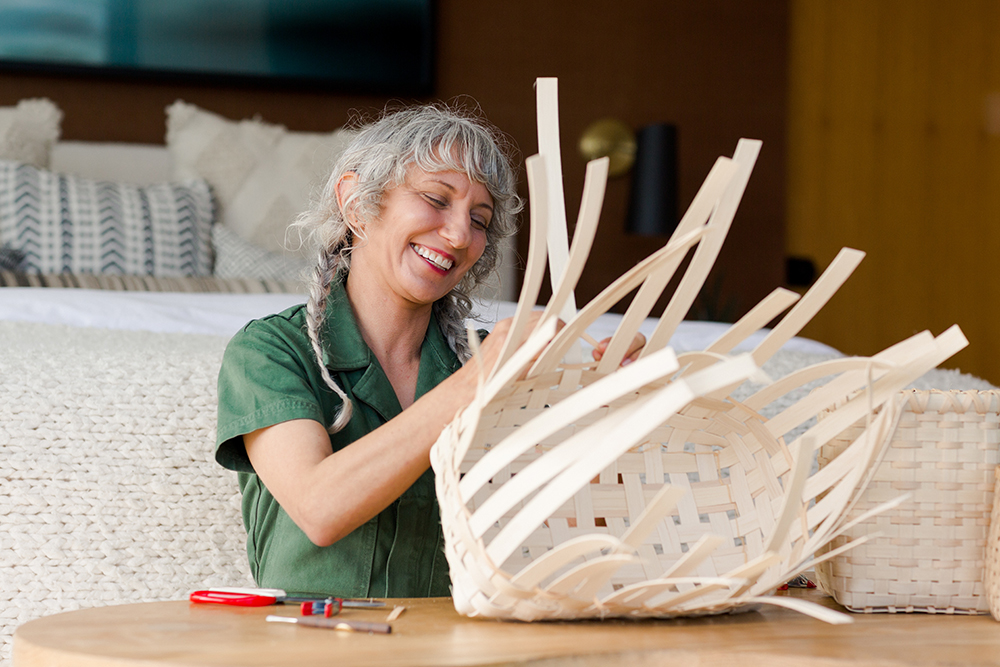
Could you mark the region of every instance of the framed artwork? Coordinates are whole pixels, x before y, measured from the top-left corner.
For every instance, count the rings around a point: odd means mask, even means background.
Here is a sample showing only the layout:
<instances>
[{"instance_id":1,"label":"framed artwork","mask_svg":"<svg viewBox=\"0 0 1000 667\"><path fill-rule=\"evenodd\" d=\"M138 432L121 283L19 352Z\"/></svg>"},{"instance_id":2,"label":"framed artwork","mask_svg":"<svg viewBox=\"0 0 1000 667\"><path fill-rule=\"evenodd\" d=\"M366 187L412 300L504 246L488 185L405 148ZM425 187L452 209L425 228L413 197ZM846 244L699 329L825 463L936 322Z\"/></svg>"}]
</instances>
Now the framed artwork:
<instances>
[{"instance_id":1,"label":"framed artwork","mask_svg":"<svg viewBox=\"0 0 1000 667\"><path fill-rule=\"evenodd\" d=\"M435 0L0 0L0 67L24 71L78 71L102 74L190 80L235 80L311 86L357 92L418 95L433 92Z\"/></svg>"}]
</instances>

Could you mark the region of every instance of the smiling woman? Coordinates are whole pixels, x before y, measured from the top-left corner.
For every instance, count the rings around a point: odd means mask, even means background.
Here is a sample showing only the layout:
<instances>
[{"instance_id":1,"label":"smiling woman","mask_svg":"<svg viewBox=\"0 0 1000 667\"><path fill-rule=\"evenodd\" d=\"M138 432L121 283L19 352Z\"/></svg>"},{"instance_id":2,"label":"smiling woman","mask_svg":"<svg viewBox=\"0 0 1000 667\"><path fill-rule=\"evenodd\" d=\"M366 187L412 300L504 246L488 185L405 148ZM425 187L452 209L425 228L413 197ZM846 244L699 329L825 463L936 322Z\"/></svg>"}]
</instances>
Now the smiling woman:
<instances>
[{"instance_id":1,"label":"smiling woman","mask_svg":"<svg viewBox=\"0 0 1000 667\"><path fill-rule=\"evenodd\" d=\"M505 138L482 120L448 107L426 106L394 112L361 129L333 169L319 200L296 221L309 243L320 249L308 303L247 324L229 343L220 373L216 460L239 473L251 569L258 584L300 593L405 597L448 594L450 584L428 451L443 428L474 397L479 369L462 365L471 357L464 327L471 305L468 295L497 266L499 240L513 232L515 217L521 207ZM482 343L482 363L494 365L510 325L501 321Z\"/></svg>"},{"instance_id":2,"label":"smiling woman","mask_svg":"<svg viewBox=\"0 0 1000 667\"><path fill-rule=\"evenodd\" d=\"M414 167L409 172L404 183L388 191L383 200L380 221L363 229L364 239L352 250L352 270L348 278L348 292L365 300L363 295L379 289L401 300L400 308L418 308L431 304L446 296L481 258L486 246L487 233L493 210L493 199L484 185L470 180L465 174L453 171L429 173ZM354 173L348 173L338 183L338 199L344 199L355 183ZM377 285L383 279L387 284Z\"/></svg>"},{"instance_id":3,"label":"smiling woman","mask_svg":"<svg viewBox=\"0 0 1000 667\"><path fill-rule=\"evenodd\" d=\"M421 308L423 319L432 313L449 345L463 364L470 356L464 323L471 310L470 294L498 266L500 241L515 232L515 219L522 206L508 150L509 142L497 129L461 110L440 106L422 106L394 111L361 130L339 159L318 202L295 223L306 232L309 241L321 249L309 302L309 332L317 358L321 358L320 330L329 286L336 278L351 275L355 255L364 256L370 233L407 234L405 225L393 224L397 218L412 219L438 208L444 214L422 224L430 228L422 230L435 241L419 245L431 250L448 244L453 224L445 214L463 204L469 209L468 220L457 222L460 229L476 219L486 222L485 243L477 259L450 273L453 286ZM383 292L367 295L375 305L396 297L386 283L392 275L383 268L368 272L364 280L382 282ZM351 406L329 376L324 378L344 402L332 429L340 429L350 417ZM463 200L474 193L475 201L454 203L456 191L461 187ZM359 288L361 281L347 279L349 290ZM357 317L361 298L351 300ZM381 312L378 307L361 309L361 319L367 311ZM489 219L482 217L485 207L491 209Z\"/></svg>"}]
</instances>

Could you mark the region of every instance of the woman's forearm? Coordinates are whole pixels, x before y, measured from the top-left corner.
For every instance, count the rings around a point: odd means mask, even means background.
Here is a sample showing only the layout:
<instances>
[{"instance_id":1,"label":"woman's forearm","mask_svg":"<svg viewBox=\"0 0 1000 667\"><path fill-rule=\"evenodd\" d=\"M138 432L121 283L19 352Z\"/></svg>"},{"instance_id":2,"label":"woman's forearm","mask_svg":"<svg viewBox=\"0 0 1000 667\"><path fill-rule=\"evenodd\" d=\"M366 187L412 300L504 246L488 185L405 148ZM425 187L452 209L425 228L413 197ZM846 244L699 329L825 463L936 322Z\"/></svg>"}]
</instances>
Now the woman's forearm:
<instances>
[{"instance_id":1,"label":"woman's forearm","mask_svg":"<svg viewBox=\"0 0 1000 667\"><path fill-rule=\"evenodd\" d=\"M323 425L313 420L295 420L275 425L244 436L247 452L255 471L281 506L314 543L320 546L332 544L372 518L392 503L429 468L429 450L445 427L474 397L478 373L477 362L473 361L424 395L396 417L339 451L332 453L329 437Z\"/></svg>"}]
</instances>

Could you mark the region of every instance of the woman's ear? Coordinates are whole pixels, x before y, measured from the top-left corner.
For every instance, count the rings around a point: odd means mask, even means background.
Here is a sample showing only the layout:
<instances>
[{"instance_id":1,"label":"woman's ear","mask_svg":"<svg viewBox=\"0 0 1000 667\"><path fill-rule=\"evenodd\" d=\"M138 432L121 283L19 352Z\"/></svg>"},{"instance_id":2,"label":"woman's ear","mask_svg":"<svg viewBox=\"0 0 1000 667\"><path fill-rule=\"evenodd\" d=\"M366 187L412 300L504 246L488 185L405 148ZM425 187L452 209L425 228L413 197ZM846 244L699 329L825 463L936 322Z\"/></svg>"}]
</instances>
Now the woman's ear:
<instances>
[{"instance_id":1,"label":"woman's ear","mask_svg":"<svg viewBox=\"0 0 1000 667\"><path fill-rule=\"evenodd\" d=\"M355 201L352 196L358 183L358 178L356 172L350 171L343 174L338 180L335 187L338 208L347 227L353 237L358 238L364 238L364 226L358 220L355 214Z\"/></svg>"},{"instance_id":2,"label":"woman's ear","mask_svg":"<svg viewBox=\"0 0 1000 667\"><path fill-rule=\"evenodd\" d=\"M338 180L335 186L336 197L338 206L346 220L347 214L345 204L349 199L355 188L357 183L357 176L356 172L350 171L343 174Z\"/></svg>"}]
</instances>

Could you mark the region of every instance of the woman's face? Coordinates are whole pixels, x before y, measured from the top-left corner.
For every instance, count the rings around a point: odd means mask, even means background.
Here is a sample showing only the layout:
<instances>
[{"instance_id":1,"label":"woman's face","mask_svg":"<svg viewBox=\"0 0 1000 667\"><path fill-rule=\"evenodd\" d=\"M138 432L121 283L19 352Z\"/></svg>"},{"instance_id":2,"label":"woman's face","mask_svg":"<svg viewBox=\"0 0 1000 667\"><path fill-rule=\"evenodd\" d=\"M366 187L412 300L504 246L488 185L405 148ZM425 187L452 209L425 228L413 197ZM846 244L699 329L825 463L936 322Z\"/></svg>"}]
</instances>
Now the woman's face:
<instances>
[{"instance_id":1,"label":"woman's face","mask_svg":"<svg viewBox=\"0 0 1000 667\"><path fill-rule=\"evenodd\" d=\"M375 281L386 290L414 306L430 305L450 292L481 257L486 245L486 230L493 217L493 200L485 186L471 181L466 175L454 171L426 172L414 167L409 170L405 182L385 192L382 200L381 215L363 230L367 239L356 244L352 254L351 277Z\"/></svg>"}]
</instances>

